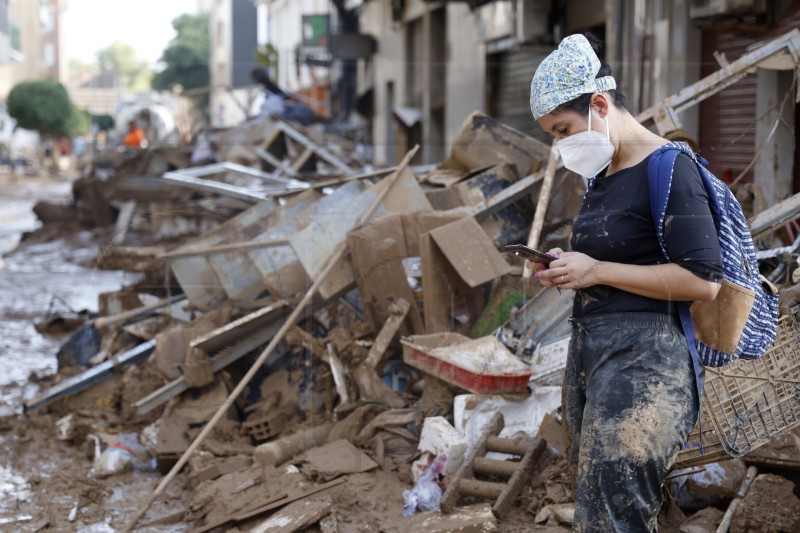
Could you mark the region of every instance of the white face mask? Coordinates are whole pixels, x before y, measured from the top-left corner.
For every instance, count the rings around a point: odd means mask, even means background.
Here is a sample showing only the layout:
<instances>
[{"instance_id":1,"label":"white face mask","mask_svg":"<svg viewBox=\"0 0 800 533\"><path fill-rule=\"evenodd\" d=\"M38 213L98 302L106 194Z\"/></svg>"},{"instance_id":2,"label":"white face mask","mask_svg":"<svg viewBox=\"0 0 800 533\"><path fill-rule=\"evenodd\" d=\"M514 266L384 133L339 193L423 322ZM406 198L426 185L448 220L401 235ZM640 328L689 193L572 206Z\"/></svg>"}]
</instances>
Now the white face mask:
<instances>
[{"instance_id":1,"label":"white face mask","mask_svg":"<svg viewBox=\"0 0 800 533\"><path fill-rule=\"evenodd\" d=\"M558 141L557 146L565 167L570 170L582 176L590 178L595 176L610 164L614 151L614 147L610 140L608 121L604 118L606 126L606 134L604 138L601 133L592 130L591 124L592 118L591 108L589 109L588 130L574 134Z\"/></svg>"}]
</instances>

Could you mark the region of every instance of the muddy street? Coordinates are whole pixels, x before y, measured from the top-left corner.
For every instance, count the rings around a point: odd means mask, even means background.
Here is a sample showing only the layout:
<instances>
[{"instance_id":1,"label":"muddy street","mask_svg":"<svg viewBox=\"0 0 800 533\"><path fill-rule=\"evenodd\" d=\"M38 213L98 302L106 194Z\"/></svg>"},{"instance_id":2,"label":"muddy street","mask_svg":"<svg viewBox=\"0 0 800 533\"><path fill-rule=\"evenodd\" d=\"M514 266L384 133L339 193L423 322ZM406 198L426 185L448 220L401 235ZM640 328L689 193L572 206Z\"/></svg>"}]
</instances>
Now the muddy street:
<instances>
[{"instance_id":1,"label":"muddy street","mask_svg":"<svg viewBox=\"0 0 800 533\"><path fill-rule=\"evenodd\" d=\"M147 497L159 477L153 472L136 472L103 480L90 477L91 462L82 443L70 445L56 439L54 414L38 413L27 416L22 415L22 403L50 384L57 370L56 353L66 336L40 334L33 325L49 313L86 310L96 312L99 293L116 290L136 279L136 275L119 271L102 271L93 267L99 240L92 231L76 228L49 228L47 233L22 240L23 233L35 230L40 225L31 209L37 200L69 201L70 181L64 178L38 177L15 177L4 175L0 177L0 242L4 251L0 273L0 319L3 325L0 341L0 446L4 451L0 460L0 531L26 532L47 529L52 531L115 532ZM150 531L184 531L173 526L159 526Z\"/></svg>"}]
</instances>

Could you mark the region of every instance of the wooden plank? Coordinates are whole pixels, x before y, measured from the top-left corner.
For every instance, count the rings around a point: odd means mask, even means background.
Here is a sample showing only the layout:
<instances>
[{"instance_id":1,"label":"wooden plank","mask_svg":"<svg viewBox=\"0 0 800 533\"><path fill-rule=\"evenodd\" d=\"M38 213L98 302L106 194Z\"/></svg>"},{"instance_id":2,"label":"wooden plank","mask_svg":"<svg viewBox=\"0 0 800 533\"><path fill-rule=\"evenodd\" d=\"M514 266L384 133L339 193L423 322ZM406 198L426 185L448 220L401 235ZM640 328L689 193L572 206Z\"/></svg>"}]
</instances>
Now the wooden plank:
<instances>
[{"instance_id":1,"label":"wooden plank","mask_svg":"<svg viewBox=\"0 0 800 533\"><path fill-rule=\"evenodd\" d=\"M553 182L559 157L558 149L555 141L553 141L545 172L541 189L539 193L532 224L527 242L527 246L534 249L538 247L542 229L544 224L545 216L550 200ZM526 265L523 269L523 278L531 278L532 272Z\"/></svg>"},{"instance_id":2,"label":"wooden plank","mask_svg":"<svg viewBox=\"0 0 800 533\"><path fill-rule=\"evenodd\" d=\"M230 522L238 522L253 518L271 510L277 509L295 501L300 500L344 483L346 478L340 478L335 480L322 484L300 493L292 495L288 495L283 498L254 509L244 511L232 516L193 530L189 533L205 533Z\"/></svg>"},{"instance_id":3,"label":"wooden plank","mask_svg":"<svg viewBox=\"0 0 800 533\"><path fill-rule=\"evenodd\" d=\"M249 531L252 533L294 533L303 530L317 523L324 517L330 514L333 505L331 501L327 500L312 500L310 501L298 501L289 505Z\"/></svg>"},{"instance_id":4,"label":"wooden plank","mask_svg":"<svg viewBox=\"0 0 800 533\"><path fill-rule=\"evenodd\" d=\"M527 176L508 187L502 190L497 194L471 207L469 213L480 221L496 213L505 207L514 203L529 194L533 195L538 193L538 189L542 186L545 171L543 170Z\"/></svg>"},{"instance_id":5,"label":"wooden plank","mask_svg":"<svg viewBox=\"0 0 800 533\"><path fill-rule=\"evenodd\" d=\"M169 259L183 257L205 256L215 254L237 251L246 251L258 249L285 246L289 244L288 240L282 239L273 239L275 240L255 241L245 242L214 246L189 250L182 250L167 252L159 255L158 259Z\"/></svg>"},{"instance_id":6,"label":"wooden plank","mask_svg":"<svg viewBox=\"0 0 800 533\"><path fill-rule=\"evenodd\" d=\"M130 323L139 319L153 314L160 308L177 303L186 299L185 295L179 294L168 298L160 300L151 304L117 314L93 319L89 322L99 329L108 327L121 325Z\"/></svg>"},{"instance_id":7,"label":"wooden plank","mask_svg":"<svg viewBox=\"0 0 800 533\"><path fill-rule=\"evenodd\" d=\"M763 211L751 219L750 224L751 233L754 237L759 234L774 228L790 221L795 218L800 217L800 192L790 197Z\"/></svg>"},{"instance_id":8,"label":"wooden plank","mask_svg":"<svg viewBox=\"0 0 800 533\"><path fill-rule=\"evenodd\" d=\"M385 352L408 313L410 308L410 303L404 299L401 298L390 304L389 309L392 314L386 322L373 343L364 364L372 370L377 368Z\"/></svg>"}]
</instances>

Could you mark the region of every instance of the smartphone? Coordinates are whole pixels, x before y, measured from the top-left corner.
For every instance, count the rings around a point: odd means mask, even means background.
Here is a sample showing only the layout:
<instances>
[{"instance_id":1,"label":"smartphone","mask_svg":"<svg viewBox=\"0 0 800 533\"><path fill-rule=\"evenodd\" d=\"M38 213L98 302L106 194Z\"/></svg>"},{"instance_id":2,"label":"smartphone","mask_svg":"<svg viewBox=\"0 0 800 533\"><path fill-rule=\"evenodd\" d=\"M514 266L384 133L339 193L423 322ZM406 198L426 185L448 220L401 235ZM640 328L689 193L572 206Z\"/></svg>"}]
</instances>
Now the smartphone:
<instances>
[{"instance_id":1,"label":"smartphone","mask_svg":"<svg viewBox=\"0 0 800 533\"><path fill-rule=\"evenodd\" d=\"M556 257L520 244L505 245L503 250L512 252L529 260L547 265L558 258Z\"/></svg>"}]
</instances>

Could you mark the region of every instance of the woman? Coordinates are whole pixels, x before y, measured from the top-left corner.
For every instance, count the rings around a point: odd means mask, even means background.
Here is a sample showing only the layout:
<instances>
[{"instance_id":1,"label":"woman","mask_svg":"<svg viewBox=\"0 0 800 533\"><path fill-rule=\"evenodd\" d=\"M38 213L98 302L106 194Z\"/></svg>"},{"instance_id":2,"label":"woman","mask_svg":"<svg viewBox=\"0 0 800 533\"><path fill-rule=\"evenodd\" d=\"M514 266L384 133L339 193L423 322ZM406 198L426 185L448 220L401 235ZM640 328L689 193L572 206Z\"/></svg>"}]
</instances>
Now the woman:
<instances>
[{"instance_id":1,"label":"woman","mask_svg":"<svg viewBox=\"0 0 800 533\"><path fill-rule=\"evenodd\" d=\"M541 63L531 82L531 110L539 125L556 140L564 166L590 179L571 237L571 253L556 249L549 251L560 258L549 265L533 264L542 286L576 290L571 322L573 327L564 386L563 415L572 442L568 458L576 470L576 509L573 530L583 532L654 532L662 498L661 487L678 451L683 447L698 418L702 368L693 362L672 301L714 300L720 286L722 270L718 240L701 178L693 160L682 153L676 160L665 225L665 245L673 262L667 264L658 242L650 208L647 174L648 156L668 141L645 128L628 112L608 66L599 60L593 36L571 35Z\"/></svg>"}]
</instances>

